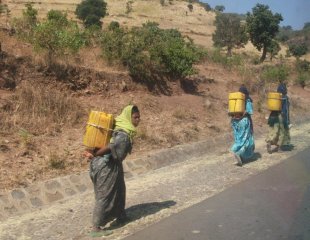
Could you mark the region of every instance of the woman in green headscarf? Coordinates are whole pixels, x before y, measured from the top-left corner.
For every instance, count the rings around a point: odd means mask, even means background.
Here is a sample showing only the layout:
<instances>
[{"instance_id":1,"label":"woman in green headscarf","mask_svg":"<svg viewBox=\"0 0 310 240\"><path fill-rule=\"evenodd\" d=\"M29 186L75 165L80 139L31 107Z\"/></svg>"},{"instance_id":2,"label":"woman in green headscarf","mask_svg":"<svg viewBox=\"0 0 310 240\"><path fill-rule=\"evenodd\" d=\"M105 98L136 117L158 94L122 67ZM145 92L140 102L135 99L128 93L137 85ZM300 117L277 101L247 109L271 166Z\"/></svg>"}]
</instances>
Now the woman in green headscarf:
<instances>
[{"instance_id":1,"label":"woman in green headscarf","mask_svg":"<svg viewBox=\"0 0 310 240\"><path fill-rule=\"evenodd\" d=\"M96 200L93 215L93 231L98 232L110 221L114 219L119 223L126 220L125 205L126 190L122 162L131 151L132 147L132 140L136 132L136 128L140 121L140 114L137 106L129 105L125 107L120 115L116 117L114 129L110 143L106 146L90 154L88 157L92 157L90 165L90 176L94 185L95 199Z\"/></svg>"}]
</instances>

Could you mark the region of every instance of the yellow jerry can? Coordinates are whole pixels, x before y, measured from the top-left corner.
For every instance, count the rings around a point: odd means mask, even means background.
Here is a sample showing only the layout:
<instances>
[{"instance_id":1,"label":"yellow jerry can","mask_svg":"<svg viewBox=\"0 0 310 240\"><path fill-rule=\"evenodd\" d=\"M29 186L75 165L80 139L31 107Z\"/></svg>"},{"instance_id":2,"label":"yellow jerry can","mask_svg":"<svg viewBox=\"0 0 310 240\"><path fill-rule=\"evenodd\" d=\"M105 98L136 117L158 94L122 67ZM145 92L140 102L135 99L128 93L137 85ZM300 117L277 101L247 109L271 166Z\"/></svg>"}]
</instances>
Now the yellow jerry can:
<instances>
[{"instance_id":1,"label":"yellow jerry can","mask_svg":"<svg viewBox=\"0 0 310 240\"><path fill-rule=\"evenodd\" d=\"M86 127L86 129L83 140L83 143L86 147L91 148L100 148L107 145L109 142L112 134L113 128L114 119L112 114L108 114L104 112L96 111L91 111L89 117Z\"/></svg>"},{"instance_id":2,"label":"yellow jerry can","mask_svg":"<svg viewBox=\"0 0 310 240\"><path fill-rule=\"evenodd\" d=\"M267 104L268 110L273 111L281 111L282 105L282 94L277 92L270 92L268 93L268 97Z\"/></svg>"},{"instance_id":3,"label":"yellow jerry can","mask_svg":"<svg viewBox=\"0 0 310 240\"><path fill-rule=\"evenodd\" d=\"M234 93L229 93L229 113L244 113L245 111L245 95L243 93L239 92L232 92Z\"/></svg>"}]
</instances>

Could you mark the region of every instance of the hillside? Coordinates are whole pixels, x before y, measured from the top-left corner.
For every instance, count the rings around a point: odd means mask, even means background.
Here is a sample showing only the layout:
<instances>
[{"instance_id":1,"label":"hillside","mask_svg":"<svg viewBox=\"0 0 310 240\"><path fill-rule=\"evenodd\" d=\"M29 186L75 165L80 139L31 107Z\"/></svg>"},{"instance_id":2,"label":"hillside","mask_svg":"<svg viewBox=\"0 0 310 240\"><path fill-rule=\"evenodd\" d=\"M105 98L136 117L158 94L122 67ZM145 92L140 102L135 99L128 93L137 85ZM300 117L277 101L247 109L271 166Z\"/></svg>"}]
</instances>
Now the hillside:
<instances>
[{"instance_id":1,"label":"hillside","mask_svg":"<svg viewBox=\"0 0 310 240\"><path fill-rule=\"evenodd\" d=\"M227 94L232 91L236 91L243 82L251 91L255 107L254 123L258 133L264 132L267 127L264 119L268 113L265 107L265 95L266 91L275 89L276 83L261 80L260 75L266 66L277 66L285 62L291 70L289 74L289 92L292 102L292 119L300 119L300 114L304 112L310 101L309 87L302 88L293 81L296 76L292 59L277 59L257 66L252 63L259 53L250 45L237 57L242 60L240 64L230 66L216 62L212 56L213 52L211 38L214 29L213 22L215 13L206 11L199 5L195 3L193 12L187 11L187 1L173 1L172 5L161 6L159 1L134 1L132 6L133 10L126 16L126 1L109 0L108 5L109 16L104 19L104 26L111 21L116 21L125 26L138 26L147 21L157 21L162 28L177 28L184 34L189 35L198 44L203 46L209 50L209 56L196 66L200 73L187 78L164 83L161 92L150 92L146 86L133 80L124 67L109 65L100 58L100 49L85 48L74 58L59 59L53 73L45 66L43 57L35 53L29 44L22 42L5 30L0 32L3 52L0 59L0 107L1 111L0 150L0 190L21 186L26 186L33 182L62 175L84 171L88 168L88 163L81 155L83 150L82 141L84 128L90 109L102 110L117 115L123 106L129 103L137 104L141 111L141 123L132 154L127 161L141 155L145 155L154 150L215 137L224 132L231 131L227 114ZM46 15L46 11L52 9L68 10L71 17L77 1L34 1L41 17ZM24 6L24 2L5 0L11 10L11 17L19 16ZM44 112L46 104L63 104L61 111ZM38 118L33 118L34 110L45 113Z\"/></svg>"},{"instance_id":2,"label":"hillside","mask_svg":"<svg viewBox=\"0 0 310 240\"><path fill-rule=\"evenodd\" d=\"M110 14L103 19L104 25L105 26L112 21L117 21L124 26L132 27L133 26L139 26L148 21L154 21L160 23L160 28L175 28L194 39L196 43L205 46L211 46L211 40L214 29L213 23L215 16L215 12L206 12L200 4L193 3L195 9L191 12L187 8L188 2L186 1L173 1L170 5L167 0L164 6L161 5L159 0L154 0L142 1L144 0L133 1L132 5L132 11L126 15L126 0L107 0L108 12ZM39 13L39 17L45 17L47 12L52 9L57 10L66 11L69 17L76 18L74 13L76 6L81 1L77 0L73 0L69 1L59 0L54 1L48 0L35 0L31 2L38 11ZM8 6L11 11L11 16L21 16L23 8L25 10L24 1L3 0Z\"/></svg>"}]
</instances>

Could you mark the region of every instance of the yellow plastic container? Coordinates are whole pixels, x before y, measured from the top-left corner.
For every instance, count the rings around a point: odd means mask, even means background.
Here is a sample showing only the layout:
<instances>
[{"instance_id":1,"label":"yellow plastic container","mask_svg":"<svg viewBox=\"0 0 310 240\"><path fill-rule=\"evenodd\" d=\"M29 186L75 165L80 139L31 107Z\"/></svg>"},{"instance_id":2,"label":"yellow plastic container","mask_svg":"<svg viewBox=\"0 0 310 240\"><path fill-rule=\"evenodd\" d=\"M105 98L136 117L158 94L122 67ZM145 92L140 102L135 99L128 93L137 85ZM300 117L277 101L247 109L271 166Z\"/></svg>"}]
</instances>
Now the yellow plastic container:
<instances>
[{"instance_id":1,"label":"yellow plastic container","mask_svg":"<svg viewBox=\"0 0 310 240\"><path fill-rule=\"evenodd\" d=\"M268 97L267 104L268 110L273 111L281 111L282 105L282 94L277 92L270 92L268 93Z\"/></svg>"},{"instance_id":2,"label":"yellow plastic container","mask_svg":"<svg viewBox=\"0 0 310 240\"><path fill-rule=\"evenodd\" d=\"M108 114L104 112L95 111L91 111L89 117L88 122L86 126L86 130L84 136L83 143L86 147L91 148L100 148L107 145L109 143L112 133L112 131L114 119L112 114Z\"/></svg>"},{"instance_id":3,"label":"yellow plastic container","mask_svg":"<svg viewBox=\"0 0 310 240\"><path fill-rule=\"evenodd\" d=\"M239 92L235 92L233 93L229 93L229 113L243 113L245 110L245 95L243 93Z\"/></svg>"}]
</instances>

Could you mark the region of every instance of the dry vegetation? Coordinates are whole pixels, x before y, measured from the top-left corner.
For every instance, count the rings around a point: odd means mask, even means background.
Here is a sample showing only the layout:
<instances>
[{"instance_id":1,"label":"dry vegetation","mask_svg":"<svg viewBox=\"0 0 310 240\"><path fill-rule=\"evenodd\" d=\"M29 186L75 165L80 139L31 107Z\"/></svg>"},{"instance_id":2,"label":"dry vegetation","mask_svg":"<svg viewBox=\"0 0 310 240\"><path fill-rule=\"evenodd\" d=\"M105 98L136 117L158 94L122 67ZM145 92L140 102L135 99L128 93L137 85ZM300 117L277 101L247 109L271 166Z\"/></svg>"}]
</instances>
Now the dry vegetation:
<instances>
[{"instance_id":1,"label":"dry vegetation","mask_svg":"<svg viewBox=\"0 0 310 240\"><path fill-rule=\"evenodd\" d=\"M8 189L19 186L25 186L35 181L86 170L88 163L81 157L84 126L89 109L103 110L117 115L122 107L129 103L137 104L141 111L142 119L138 135L135 142L134 153L128 160L153 150L205 139L230 131L229 120L227 116L227 92L236 91L241 83L245 83L251 91L255 110L254 122L257 130L265 128L265 117L268 112L265 107L265 93L275 88L275 83L260 77L265 67L285 63L289 70L289 93L292 100L293 120L305 109L310 100L309 88L302 89L293 82L295 76L293 59L279 59L260 65L253 65L259 53L249 44L245 50L236 51L237 55L229 60L220 57L219 52L209 49L208 58L197 66L200 73L183 81L168 82L167 88L170 95L155 94L147 90L146 86L133 82L125 68L107 65L100 57L100 49L83 49L75 59L70 58L59 60L55 66L56 72L45 67L43 58L33 53L31 46L17 40L14 36L9 36L7 32L1 30L0 34L3 51L0 61L0 189ZM193 12L188 12L186 1L173 1L172 5L161 6L159 1L134 1L131 12L126 15L126 0L108 0L109 14L104 20L104 26L111 21L116 21L125 26L138 26L147 21L156 21L164 28L176 28L193 38L196 43L208 48L212 46L211 35L214 30L214 13L206 11L195 3ZM78 1L41 1L34 5L44 17L47 9L57 9L73 11ZM24 3L16 1L6 0L13 16L20 14Z\"/></svg>"}]
</instances>

